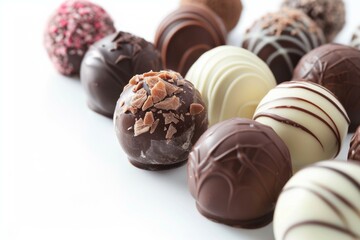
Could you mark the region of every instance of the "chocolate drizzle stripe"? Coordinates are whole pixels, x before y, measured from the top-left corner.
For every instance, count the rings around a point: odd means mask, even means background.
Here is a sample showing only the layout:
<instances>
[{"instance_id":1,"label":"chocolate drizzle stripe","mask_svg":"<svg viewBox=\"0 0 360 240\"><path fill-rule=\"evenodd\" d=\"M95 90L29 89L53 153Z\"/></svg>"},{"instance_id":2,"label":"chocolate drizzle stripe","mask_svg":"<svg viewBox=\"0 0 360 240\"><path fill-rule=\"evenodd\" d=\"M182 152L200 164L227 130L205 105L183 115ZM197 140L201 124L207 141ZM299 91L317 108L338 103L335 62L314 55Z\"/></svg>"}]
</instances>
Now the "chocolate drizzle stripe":
<instances>
[{"instance_id":1,"label":"chocolate drizzle stripe","mask_svg":"<svg viewBox=\"0 0 360 240\"><path fill-rule=\"evenodd\" d=\"M321 145L322 149L324 149L324 147L320 140L316 137L314 133L312 132L307 128L300 124L286 118L280 116L276 114L266 113L259 113L254 116L254 120L255 120L261 117L265 117L270 118L274 120L288 125L293 127L298 128L309 134L316 139L319 144Z\"/></svg>"},{"instance_id":2,"label":"chocolate drizzle stripe","mask_svg":"<svg viewBox=\"0 0 360 240\"><path fill-rule=\"evenodd\" d=\"M360 194L360 183L355 179L346 173L338 169L332 167L319 165L313 165L312 167L320 168L335 172L336 173L339 175L340 175L351 183L358 191ZM354 166L358 166L359 167L357 164L353 164Z\"/></svg>"},{"instance_id":3,"label":"chocolate drizzle stripe","mask_svg":"<svg viewBox=\"0 0 360 240\"><path fill-rule=\"evenodd\" d=\"M322 184L315 182L313 182L313 184L321 188L332 195L336 198L346 206L356 213L356 214L360 219L360 209L359 209L347 199L345 197L334 191L328 187Z\"/></svg>"},{"instance_id":4,"label":"chocolate drizzle stripe","mask_svg":"<svg viewBox=\"0 0 360 240\"><path fill-rule=\"evenodd\" d=\"M285 82L277 86L277 88L287 89L290 88L295 88L304 89L312 92L317 94L326 99L334 106L338 109L346 120L349 125L350 121L349 118L344 110L340 108L338 104L337 104L330 98L324 94L320 93L320 92L313 89L309 87L305 86L304 82L298 81L292 81L290 82ZM330 91L319 85L315 85L317 86L324 90L336 98ZM295 83L301 84L301 86L292 84ZM283 86L286 85L288 86Z\"/></svg>"},{"instance_id":5,"label":"chocolate drizzle stripe","mask_svg":"<svg viewBox=\"0 0 360 240\"><path fill-rule=\"evenodd\" d=\"M349 224L346 218L342 212L341 212L337 206L336 206L329 200L324 196L323 195L308 187L300 186L295 186L286 188L281 192L284 192L282 193L294 190L303 190L308 192L312 194L318 198L326 204L338 217L347 227Z\"/></svg>"},{"instance_id":6,"label":"chocolate drizzle stripe","mask_svg":"<svg viewBox=\"0 0 360 240\"><path fill-rule=\"evenodd\" d=\"M324 123L331 131L335 136L337 140L337 148L338 148L336 156L340 151L341 147L341 139L339 134L337 130L337 133L330 124L325 120L319 116L303 108L298 107L294 106L283 105L281 106L277 106L269 108L267 109L290 109L300 111L310 115L314 117ZM332 122L334 121L330 118Z\"/></svg>"},{"instance_id":7,"label":"chocolate drizzle stripe","mask_svg":"<svg viewBox=\"0 0 360 240\"><path fill-rule=\"evenodd\" d=\"M354 240L358 240L360 237L355 233L346 228L333 224L320 221L310 220L311 221L305 221L297 223L291 226L287 229L286 230L283 237L281 238L284 240L286 240L291 231L292 231L300 227L307 226L311 226L313 225L321 227L332 230L332 231L336 231L343 234L353 238Z\"/></svg>"}]
</instances>

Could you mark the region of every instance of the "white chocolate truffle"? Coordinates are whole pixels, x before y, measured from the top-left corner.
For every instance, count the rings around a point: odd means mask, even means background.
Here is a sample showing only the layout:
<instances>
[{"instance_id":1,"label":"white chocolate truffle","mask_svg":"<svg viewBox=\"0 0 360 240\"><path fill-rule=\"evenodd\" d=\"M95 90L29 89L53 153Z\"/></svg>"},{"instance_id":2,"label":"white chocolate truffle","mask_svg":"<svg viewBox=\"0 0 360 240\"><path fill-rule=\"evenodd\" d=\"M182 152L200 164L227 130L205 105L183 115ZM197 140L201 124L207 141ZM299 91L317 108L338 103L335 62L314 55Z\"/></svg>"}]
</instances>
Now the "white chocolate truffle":
<instances>
[{"instance_id":1,"label":"white chocolate truffle","mask_svg":"<svg viewBox=\"0 0 360 240\"><path fill-rule=\"evenodd\" d=\"M302 81L291 81L282 83L268 93L262 100L257 108L253 118L257 121L272 127L275 131L283 140L288 147L291 155L292 163L294 172L305 166L321 160L330 159L338 155L350 122L346 112L341 104L332 93L325 88L315 83Z\"/></svg>"},{"instance_id":2,"label":"white chocolate truffle","mask_svg":"<svg viewBox=\"0 0 360 240\"><path fill-rule=\"evenodd\" d=\"M274 215L274 234L276 240L356 240L360 239L360 164L353 161L350 162L331 160L318 163L311 166L300 171L291 178L284 188L278 199Z\"/></svg>"},{"instance_id":3,"label":"white chocolate truffle","mask_svg":"<svg viewBox=\"0 0 360 240\"><path fill-rule=\"evenodd\" d=\"M185 78L193 83L200 92L208 109L209 124L212 125L218 122L235 117L252 118L254 112L258 104L261 100L270 90L276 86L276 81L269 67L259 58L251 52L241 48L232 46L220 46L205 53L193 64Z\"/></svg>"}]
</instances>

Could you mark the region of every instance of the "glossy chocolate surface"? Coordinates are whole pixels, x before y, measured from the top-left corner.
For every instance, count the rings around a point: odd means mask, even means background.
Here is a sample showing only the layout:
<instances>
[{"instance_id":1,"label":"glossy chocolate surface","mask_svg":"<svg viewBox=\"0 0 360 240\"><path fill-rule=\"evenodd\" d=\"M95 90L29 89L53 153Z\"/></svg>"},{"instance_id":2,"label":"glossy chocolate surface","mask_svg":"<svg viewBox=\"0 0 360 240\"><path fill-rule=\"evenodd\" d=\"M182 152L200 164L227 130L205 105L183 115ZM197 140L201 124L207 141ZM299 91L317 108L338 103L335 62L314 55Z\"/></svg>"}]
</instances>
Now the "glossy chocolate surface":
<instances>
[{"instance_id":1,"label":"glossy chocolate surface","mask_svg":"<svg viewBox=\"0 0 360 240\"><path fill-rule=\"evenodd\" d=\"M360 161L360 126L359 126L353 136L350 143L350 148L348 154L348 159Z\"/></svg>"},{"instance_id":2,"label":"glossy chocolate surface","mask_svg":"<svg viewBox=\"0 0 360 240\"><path fill-rule=\"evenodd\" d=\"M199 93L190 82L183 79L179 73L168 71L162 71L160 72L150 72L140 75L135 75L124 89L117 103L114 118L115 129L120 144L128 156L129 161L137 167L149 170L161 170L176 167L186 162L190 151L192 147L208 126L207 111Z\"/></svg>"},{"instance_id":3,"label":"glossy chocolate surface","mask_svg":"<svg viewBox=\"0 0 360 240\"><path fill-rule=\"evenodd\" d=\"M85 56L82 64L80 77L88 98L88 106L94 111L108 117L112 118L115 109L116 103L124 87L135 74L141 74L150 70L157 71L163 68L159 52L155 48L152 44L141 38L125 32L118 32L103 39L92 45Z\"/></svg>"},{"instance_id":4,"label":"glossy chocolate surface","mask_svg":"<svg viewBox=\"0 0 360 240\"><path fill-rule=\"evenodd\" d=\"M346 110L351 122L349 129L350 132L355 132L356 127L360 125L360 62L360 51L354 48L338 44L327 44L315 49L303 57L297 66L294 72L294 79L302 79L320 84L330 90L339 100Z\"/></svg>"},{"instance_id":5,"label":"glossy chocolate surface","mask_svg":"<svg viewBox=\"0 0 360 240\"><path fill-rule=\"evenodd\" d=\"M275 204L280 191L292 174L290 154L285 144L271 128L255 121L241 118L234 118L214 125L205 132L198 141L189 155L188 168L188 181L190 192L196 201L197 207L201 214L212 220L237 227L248 228L259 228L271 222Z\"/></svg>"},{"instance_id":6,"label":"glossy chocolate surface","mask_svg":"<svg viewBox=\"0 0 360 240\"><path fill-rule=\"evenodd\" d=\"M195 61L205 52L215 47L225 44L226 34L226 30L222 21L215 13L205 6L192 4L188 4L180 7L175 11L169 14L160 24L157 30L154 43L157 49L161 52L161 56L164 64L165 69L168 69L179 72L181 75L185 76L188 70Z\"/></svg>"},{"instance_id":7,"label":"glossy chocolate surface","mask_svg":"<svg viewBox=\"0 0 360 240\"><path fill-rule=\"evenodd\" d=\"M294 68L300 59L307 53L313 49L325 43L325 38L320 28L308 17L302 12L298 10L282 9L281 11L274 13L267 14L255 22L247 31L244 36L242 47L254 53L265 62L266 62L272 71L278 83L291 80Z\"/></svg>"}]
</instances>

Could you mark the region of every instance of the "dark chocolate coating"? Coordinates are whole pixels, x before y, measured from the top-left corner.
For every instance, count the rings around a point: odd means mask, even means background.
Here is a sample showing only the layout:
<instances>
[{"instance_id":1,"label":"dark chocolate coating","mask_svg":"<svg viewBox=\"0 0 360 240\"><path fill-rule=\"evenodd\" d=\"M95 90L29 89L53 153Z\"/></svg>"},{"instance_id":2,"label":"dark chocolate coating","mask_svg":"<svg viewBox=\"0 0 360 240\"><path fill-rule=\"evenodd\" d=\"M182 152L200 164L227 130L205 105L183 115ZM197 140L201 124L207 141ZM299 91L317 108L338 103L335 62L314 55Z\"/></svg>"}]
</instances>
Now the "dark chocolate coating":
<instances>
[{"instance_id":1,"label":"dark chocolate coating","mask_svg":"<svg viewBox=\"0 0 360 240\"><path fill-rule=\"evenodd\" d=\"M257 21L249 28L244 36L242 47L252 52L262 59L269 66L275 77L278 84L292 79L293 70L298 62L306 53L319 46L325 43L325 39L322 32L313 21L302 12L298 10L282 9L281 11L274 13L267 14Z\"/></svg>"},{"instance_id":2,"label":"dark chocolate coating","mask_svg":"<svg viewBox=\"0 0 360 240\"><path fill-rule=\"evenodd\" d=\"M338 44L326 44L310 52L301 59L294 72L294 79L303 79L307 81L311 81L322 85L331 91L336 96L347 112L351 122L349 128L349 132L355 132L356 127L360 125L360 51L354 48Z\"/></svg>"},{"instance_id":3,"label":"dark chocolate coating","mask_svg":"<svg viewBox=\"0 0 360 240\"><path fill-rule=\"evenodd\" d=\"M208 126L207 111L199 93L190 82L183 79L178 73L165 71L159 72L152 72L141 75L135 76L124 89L118 101L114 117L114 122L117 136L120 144L128 156L129 161L135 166L143 169L152 170L160 170L172 168L182 165L188 159L188 155L192 147ZM148 100L155 101L155 89L159 88L148 83L149 78L153 78L158 82L165 82L168 86L172 85L176 89L174 93L167 91L166 97L157 103L151 104L147 104ZM176 102L175 107L161 107L160 105L172 99ZM141 92L145 95L138 105L134 101ZM145 123L147 114L152 115L154 121L149 123ZM197 111L191 110L193 106L198 107ZM157 90L158 93L163 91Z\"/></svg>"},{"instance_id":4,"label":"dark chocolate coating","mask_svg":"<svg viewBox=\"0 0 360 240\"><path fill-rule=\"evenodd\" d=\"M155 38L155 45L161 54L165 69L170 69L178 72L184 76L195 61L205 52L211 49L226 43L226 30L223 22L215 13L205 6L192 4L180 6L176 11L169 14L160 24L157 30Z\"/></svg>"},{"instance_id":5,"label":"dark chocolate coating","mask_svg":"<svg viewBox=\"0 0 360 240\"><path fill-rule=\"evenodd\" d=\"M360 161L360 126L359 126L352 137L350 144L350 146L348 154L348 159L359 161Z\"/></svg>"},{"instance_id":6,"label":"dark chocolate coating","mask_svg":"<svg viewBox=\"0 0 360 240\"><path fill-rule=\"evenodd\" d=\"M293 8L298 9L304 12L308 16L322 29L327 40L327 42L331 42L342 29L345 24L345 5L343 0L284 0L282 4L283 7Z\"/></svg>"},{"instance_id":7,"label":"dark chocolate coating","mask_svg":"<svg viewBox=\"0 0 360 240\"><path fill-rule=\"evenodd\" d=\"M214 125L205 132L195 145L189 156L188 167L188 181L190 192L196 200L197 207L201 214L215 221L242 228L259 228L271 222L276 201L284 185L292 175L290 154L285 144L271 128L253 120L234 118Z\"/></svg>"},{"instance_id":8,"label":"dark chocolate coating","mask_svg":"<svg viewBox=\"0 0 360 240\"><path fill-rule=\"evenodd\" d=\"M141 38L125 32L119 32L106 37L92 45L86 54L82 63L80 77L88 97L88 106L94 111L112 119L115 109L116 103L125 85L129 82L130 78L136 74L141 74L150 70L157 71L162 69L162 64L160 54L152 44Z\"/></svg>"}]
</instances>

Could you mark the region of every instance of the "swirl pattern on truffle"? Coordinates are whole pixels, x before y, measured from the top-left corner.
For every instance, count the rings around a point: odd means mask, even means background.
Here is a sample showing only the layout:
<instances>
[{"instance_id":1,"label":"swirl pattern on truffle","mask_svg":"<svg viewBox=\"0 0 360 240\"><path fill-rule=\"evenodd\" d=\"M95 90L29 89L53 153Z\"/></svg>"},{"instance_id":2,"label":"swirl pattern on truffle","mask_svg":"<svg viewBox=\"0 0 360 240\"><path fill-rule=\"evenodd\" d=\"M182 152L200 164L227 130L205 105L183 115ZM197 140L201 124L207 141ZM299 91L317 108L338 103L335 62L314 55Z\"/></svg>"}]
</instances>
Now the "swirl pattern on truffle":
<instances>
[{"instance_id":1,"label":"swirl pattern on truffle","mask_svg":"<svg viewBox=\"0 0 360 240\"><path fill-rule=\"evenodd\" d=\"M360 51L351 47L339 44L327 44L313 50L307 54L301 59L294 72L294 79L301 79L317 83L329 89L338 99L344 107L351 121L349 131L351 132L355 131L356 127L360 125L360 55Z\"/></svg>"},{"instance_id":2,"label":"swirl pattern on truffle","mask_svg":"<svg viewBox=\"0 0 360 240\"><path fill-rule=\"evenodd\" d=\"M278 83L291 80L293 71L300 58L313 49L325 43L325 38L320 28L308 17L302 12L298 10L282 9L280 12L272 13L266 15L256 22L246 31L242 45L244 48L249 50L254 53L267 63L275 76Z\"/></svg>"},{"instance_id":3,"label":"swirl pattern on truffle","mask_svg":"<svg viewBox=\"0 0 360 240\"><path fill-rule=\"evenodd\" d=\"M248 119L233 118L219 123L208 129L198 141L189 155L188 168L188 181L190 192L195 199L200 213L209 218L226 224L246 228L256 228L266 225L271 221L275 203L282 188L292 175L289 151L284 143L271 128L264 125Z\"/></svg>"},{"instance_id":4,"label":"swirl pattern on truffle","mask_svg":"<svg viewBox=\"0 0 360 240\"><path fill-rule=\"evenodd\" d=\"M332 93L320 85L309 82L301 81L291 81L282 83L268 93L261 102L256 110L253 118L257 121L272 127L288 146L291 154L294 171L298 170L304 166L318 161L334 157L339 153L343 141L347 133L349 122L348 117L344 108Z\"/></svg>"},{"instance_id":5,"label":"swirl pattern on truffle","mask_svg":"<svg viewBox=\"0 0 360 240\"><path fill-rule=\"evenodd\" d=\"M162 64L160 54L153 44L143 39L132 34L121 31L104 38L91 46L89 50L85 56L81 66L81 81L88 96L88 105L92 110L108 117L112 118L115 109L116 103L124 87L134 75L143 73L151 70L158 71L162 69Z\"/></svg>"},{"instance_id":6,"label":"swirl pattern on truffle","mask_svg":"<svg viewBox=\"0 0 360 240\"><path fill-rule=\"evenodd\" d=\"M274 218L274 232L276 240L300 240L304 239L311 240L317 240L321 239L332 240L347 239L351 240L360 239L360 164L353 161L348 162L332 160L318 163L304 169L293 176L285 186L278 200L275 211Z\"/></svg>"},{"instance_id":7,"label":"swirl pattern on truffle","mask_svg":"<svg viewBox=\"0 0 360 240\"><path fill-rule=\"evenodd\" d=\"M168 15L160 24L156 32L155 41L155 46L160 50L165 69L170 69L178 72L184 76L193 63L205 52L215 47L226 44L226 30L223 22L214 12L205 6L197 4L187 4L182 6Z\"/></svg>"},{"instance_id":8,"label":"swirl pattern on truffle","mask_svg":"<svg viewBox=\"0 0 360 240\"><path fill-rule=\"evenodd\" d=\"M208 108L209 121L210 125L234 117L252 118L254 112L258 104L261 100L276 84L275 78L267 65L255 55L249 51L238 47L228 46L221 46L206 52L193 64L185 78L192 82L202 95L205 102Z\"/></svg>"}]
</instances>

